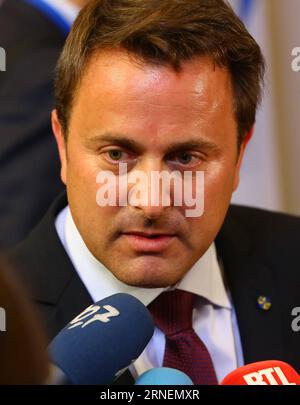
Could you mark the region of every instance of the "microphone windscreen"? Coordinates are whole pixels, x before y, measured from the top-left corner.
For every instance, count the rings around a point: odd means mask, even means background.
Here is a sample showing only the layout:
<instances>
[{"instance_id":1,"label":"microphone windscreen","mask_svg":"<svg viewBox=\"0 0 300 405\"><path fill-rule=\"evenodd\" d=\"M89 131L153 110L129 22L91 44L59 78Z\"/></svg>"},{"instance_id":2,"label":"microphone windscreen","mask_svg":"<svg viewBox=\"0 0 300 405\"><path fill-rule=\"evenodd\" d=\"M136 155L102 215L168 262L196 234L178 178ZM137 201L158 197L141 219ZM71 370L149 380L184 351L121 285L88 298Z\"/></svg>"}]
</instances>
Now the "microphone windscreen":
<instances>
[{"instance_id":1,"label":"microphone windscreen","mask_svg":"<svg viewBox=\"0 0 300 405\"><path fill-rule=\"evenodd\" d=\"M119 293L106 298L90 306L68 324L52 341L49 347L51 362L62 370L71 384L107 384L113 382L142 352L153 335L154 327L152 318L146 307L136 298L128 294Z\"/></svg>"},{"instance_id":2,"label":"microphone windscreen","mask_svg":"<svg viewBox=\"0 0 300 405\"><path fill-rule=\"evenodd\" d=\"M221 383L221 385L300 385L300 377L296 371L288 364L284 362L271 360L272 361L263 361L249 364L235 370L226 376Z\"/></svg>"},{"instance_id":3,"label":"microphone windscreen","mask_svg":"<svg viewBox=\"0 0 300 405\"><path fill-rule=\"evenodd\" d=\"M184 373L178 370L172 368L163 367L159 368L154 368L147 371L137 378L135 385L193 385L192 380Z\"/></svg>"}]
</instances>

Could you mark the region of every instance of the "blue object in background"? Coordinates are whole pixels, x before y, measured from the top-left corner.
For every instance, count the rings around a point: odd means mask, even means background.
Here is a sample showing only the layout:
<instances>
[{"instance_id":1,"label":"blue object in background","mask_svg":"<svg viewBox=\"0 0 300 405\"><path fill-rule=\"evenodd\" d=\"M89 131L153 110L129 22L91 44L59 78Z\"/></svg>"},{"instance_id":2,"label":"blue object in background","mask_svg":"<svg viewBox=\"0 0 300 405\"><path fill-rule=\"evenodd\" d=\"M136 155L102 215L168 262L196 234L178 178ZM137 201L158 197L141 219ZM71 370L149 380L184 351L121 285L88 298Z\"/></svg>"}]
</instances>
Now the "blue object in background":
<instances>
[{"instance_id":1,"label":"blue object in background","mask_svg":"<svg viewBox=\"0 0 300 405\"><path fill-rule=\"evenodd\" d=\"M239 0L241 1L240 5L240 9L239 14L240 18L245 22L247 22L251 13L255 0Z\"/></svg>"},{"instance_id":2,"label":"blue object in background","mask_svg":"<svg viewBox=\"0 0 300 405\"><path fill-rule=\"evenodd\" d=\"M172 368L163 367L159 368L154 368L144 373L136 380L135 385L194 385L191 379L184 373L178 370Z\"/></svg>"}]
</instances>

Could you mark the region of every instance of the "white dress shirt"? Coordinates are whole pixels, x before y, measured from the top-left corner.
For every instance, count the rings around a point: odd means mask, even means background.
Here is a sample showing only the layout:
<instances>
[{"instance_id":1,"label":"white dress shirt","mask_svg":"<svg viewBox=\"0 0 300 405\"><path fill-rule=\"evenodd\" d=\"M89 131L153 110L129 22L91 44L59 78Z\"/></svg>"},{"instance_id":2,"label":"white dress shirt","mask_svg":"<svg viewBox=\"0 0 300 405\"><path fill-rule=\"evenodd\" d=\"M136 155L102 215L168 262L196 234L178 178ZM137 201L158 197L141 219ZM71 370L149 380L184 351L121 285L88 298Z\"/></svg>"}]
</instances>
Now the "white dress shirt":
<instances>
[{"instance_id":1,"label":"white dress shirt","mask_svg":"<svg viewBox=\"0 0 300 405\"><path fill-rule=\"evenodd\" d=\"M205 254L197 261L183 278L175 287L196 294L198 298L193 313L193 327L196 333L205 344L211 356L217 376L219 382L230 372L244 364L242 350L236 316L228 293L225 288L220 267L217 258L215 245L213 243ZM116 293L127 293L136 297L146 306L152 302L160 293L169 288L142 288L129 286L120 281L100 262L96 259L88 249L74 223L69 207L67 205L58 215L56 219L56 227L59 237L79 276L92 298L95 302ZM155 328L154 335L144 351L131 367L131 372L135 378L151 368L162 366L165 346L165 336L161 330Z\"/></svg>"}]
</instances>

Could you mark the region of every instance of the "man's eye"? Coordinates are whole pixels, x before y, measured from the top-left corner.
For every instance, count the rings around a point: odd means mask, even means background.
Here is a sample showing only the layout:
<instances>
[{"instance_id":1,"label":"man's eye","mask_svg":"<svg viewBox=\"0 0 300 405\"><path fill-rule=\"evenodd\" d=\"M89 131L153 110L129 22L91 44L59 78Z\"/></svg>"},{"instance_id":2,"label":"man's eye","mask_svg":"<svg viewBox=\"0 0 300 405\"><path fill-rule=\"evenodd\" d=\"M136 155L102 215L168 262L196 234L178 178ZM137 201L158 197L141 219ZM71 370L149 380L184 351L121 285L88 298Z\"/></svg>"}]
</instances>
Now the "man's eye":
<instances>
[{"instance_id":1,"label":"man's eye","mask_svg":"<svg viewBox=\"0 0 300 405\"><path fill-rule=\"evenodd\" d=\"M119 150L111 150L107 152L110 159L113 160L118 161L122 159L123 155L123 151Z\"/></svg>"},{"instance_id":2,"label":"man's eye","mask_svg":"<svg viewBox=\"0 0 300 405\"><path fill-rule=\"evenodd\" d=\"M200 156L195 156L197 155L187 152L181 152L171 157L171 160L182 165L194 165L198 164L201 160Z\"/></svg>"},{"instance_id":3,"label":"man's eye","mask_svg":"<svg viewBox=\"0 0 300 405\"><path fill-rule=\"evenodd\" d=\"M188 164L192 161L193 157L191 154L187 153L181 153L180 155L179 153L178 159L181 164Z\"/></svg>"},{"instance_id":4,"label":"man's eye","mask_svg":"<svg viewBox=\"0 0 300 405\"><path fill-rule=\"evenodd\" d=\"M102 151L102 153L101 153L103 157L108 163L117 164L124 162L125 163L130 163L136 159L136 156L133 154L121 149L107 149Z\"/></svg>"}]
</instances>

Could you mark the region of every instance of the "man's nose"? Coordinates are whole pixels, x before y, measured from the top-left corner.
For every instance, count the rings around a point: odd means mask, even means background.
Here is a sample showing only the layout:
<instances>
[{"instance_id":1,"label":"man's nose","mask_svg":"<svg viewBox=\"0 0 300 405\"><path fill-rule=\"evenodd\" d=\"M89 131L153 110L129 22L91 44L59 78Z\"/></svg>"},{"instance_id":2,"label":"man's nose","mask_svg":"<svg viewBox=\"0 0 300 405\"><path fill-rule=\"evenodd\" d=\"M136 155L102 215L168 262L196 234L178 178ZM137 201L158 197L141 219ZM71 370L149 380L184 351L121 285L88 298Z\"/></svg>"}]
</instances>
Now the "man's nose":
<instances>
[{"instance_id":1,"label":"man's nose","mask_svg":"<svg viewBox=\"0 0 300 405\"><path fill-rule=\"evenodd\" d=\"M131 187L128 196L129 204L137 209L142 210L145 217L152 220L159 218L171 204L170 189L164 185L160 175L165 168L163 163L159 159L151 158L140 164L136 172L132 174L133 178L138 177L139 179L136 186L134 185ZM135 198L137 195L139 198ZM138 190L135 188L138 187Z\"/></svg>"}]
</instances>

